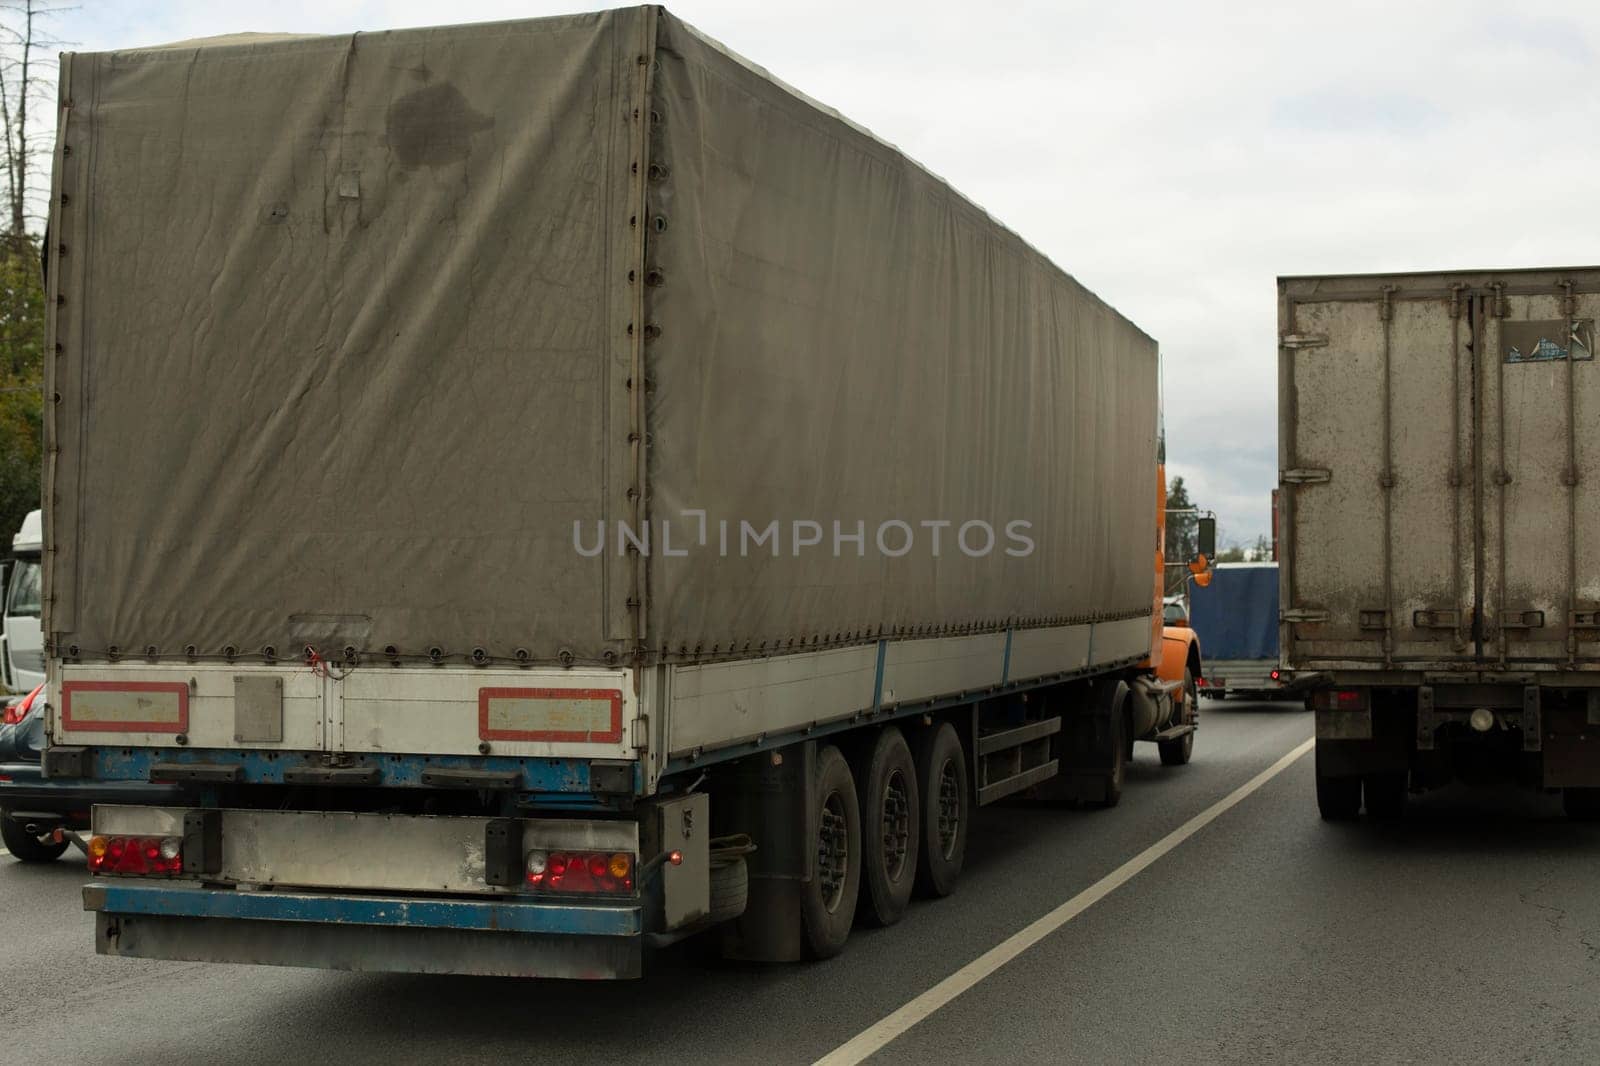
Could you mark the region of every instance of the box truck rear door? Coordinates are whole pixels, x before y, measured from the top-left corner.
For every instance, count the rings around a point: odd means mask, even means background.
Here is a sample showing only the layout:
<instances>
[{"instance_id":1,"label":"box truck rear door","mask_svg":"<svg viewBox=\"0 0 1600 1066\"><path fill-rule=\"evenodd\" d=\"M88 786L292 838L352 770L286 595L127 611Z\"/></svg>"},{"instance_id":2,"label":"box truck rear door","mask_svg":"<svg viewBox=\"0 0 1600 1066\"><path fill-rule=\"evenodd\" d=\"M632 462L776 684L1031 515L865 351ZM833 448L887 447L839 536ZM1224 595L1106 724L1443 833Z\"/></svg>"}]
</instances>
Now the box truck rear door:
<instances>
[{"instance_id":1,"label":"box truck rear door","mask_svg":"<svg viewBox=\"0 0 1600 1066\"><path fill-rule=\"evenodd\" d=\"M1283 647L1288 662L1446 664L1472 658L1473 544L1471 464L1471 323L1466 293L1439 278L1364 278L1283 279L1280 283L1281 508L1289 541L1283 595Z\"/></svg>"},{"instance_id":2,"label":"box truck rear door","mask_svg":"<svg viewBox=\"0 0 1600 1066\"><path fill-rule=\"evenodd\" d=\"M1481 609L1483 613L1484 658L1493 663L1562 663L1600 658L1600 553L1600 431L1600 372L1595 359L1595 323L1600 320L1600 271L1574 271L1569 273L1507 274L1485 288L1481 301L1485 341L1479 364L1480 386L1483 557Z\"/></svg>"}]
</instances>

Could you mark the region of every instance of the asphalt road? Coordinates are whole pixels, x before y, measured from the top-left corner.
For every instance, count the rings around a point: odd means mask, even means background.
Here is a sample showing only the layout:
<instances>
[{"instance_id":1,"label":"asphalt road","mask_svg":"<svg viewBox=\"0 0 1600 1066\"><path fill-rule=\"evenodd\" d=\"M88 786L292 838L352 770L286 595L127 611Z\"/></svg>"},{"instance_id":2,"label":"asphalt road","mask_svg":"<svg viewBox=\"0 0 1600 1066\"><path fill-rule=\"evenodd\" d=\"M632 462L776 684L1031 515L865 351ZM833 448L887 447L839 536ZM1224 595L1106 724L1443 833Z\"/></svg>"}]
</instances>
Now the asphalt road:
<instances>
[{"instance_id":1,"label":"asphalt road","mask_svg":"<svg viewBox=\"0 0 1600 1066\"><path fill-rule=\"evenodd\" d=\"M1303 757L1057 929L889 1042L871 1062L1196 1062L1227 1061L1600 1062L1600 827L1569 824L1551 799L1519 793L1440 792L1415 800L1403 823L1326 826L1315 816L1311 757ZM644 981L596 985L473 978L371 975L98 958L78 891L87 878L72 857L40 869L0 858L0 1062L242 1062L808 1062L827 1054L1109 874L1271 766L1311 735L1311 718L1295 704L1207 703L1192 765L1163 769L1152 746L1140 745L1122 805L1106 812L1008 804L979 812L962 887L951 899L919 904L892 930L858 932L840 958L812 967L727 964L685 945L649 958Z\"/></svg>"}]
</instances>

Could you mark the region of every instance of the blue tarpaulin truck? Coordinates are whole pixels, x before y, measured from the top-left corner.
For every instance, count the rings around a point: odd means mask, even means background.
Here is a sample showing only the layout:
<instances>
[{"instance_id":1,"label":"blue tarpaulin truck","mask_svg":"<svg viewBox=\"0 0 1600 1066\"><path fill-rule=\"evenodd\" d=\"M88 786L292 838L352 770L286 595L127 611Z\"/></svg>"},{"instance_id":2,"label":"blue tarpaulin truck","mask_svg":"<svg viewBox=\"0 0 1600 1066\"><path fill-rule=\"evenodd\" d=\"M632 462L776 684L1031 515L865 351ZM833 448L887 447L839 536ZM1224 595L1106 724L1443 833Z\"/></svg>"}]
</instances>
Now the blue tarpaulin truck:
<instances>
[{"instance_id":1,"label":"blue tarpaulin truck","mask_svg":"<svg viewBox=\"0 0 1600 1066\"><path fill-rule=\"evenodd\" d=\"M1195 587L1190 594L1189 624L1196 631L1207 654L1207 670L1200 684L1201 691L1218 700L1234 695L1273 696L1285 693L1292 683L1289 673L1281 668L1279 658L1279 571L1277 562L1218 563L1208 587Z\"/></svg>"}]
</instances>

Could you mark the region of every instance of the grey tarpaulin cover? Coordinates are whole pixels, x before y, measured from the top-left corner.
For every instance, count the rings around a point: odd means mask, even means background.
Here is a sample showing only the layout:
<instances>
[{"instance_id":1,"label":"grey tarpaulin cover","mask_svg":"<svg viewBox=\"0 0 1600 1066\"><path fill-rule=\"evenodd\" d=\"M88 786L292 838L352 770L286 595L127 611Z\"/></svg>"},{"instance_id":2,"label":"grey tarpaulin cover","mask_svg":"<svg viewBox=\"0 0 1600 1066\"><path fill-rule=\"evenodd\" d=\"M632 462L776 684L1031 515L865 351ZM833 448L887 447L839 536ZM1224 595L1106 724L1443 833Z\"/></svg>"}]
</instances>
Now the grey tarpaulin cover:
<instances>
[{"instance_id":1,"label":"grey tarpaulin cover","mask_svg":"<svg viewBox=\"0 0 1600 1066\"><path fill-rule=\"evenodd\" d=\"M53 224L54 365L48 482L50 632L93 659L115 646L130 654L294 653L305 642L421 653L601 657L736 649L954 625L1035 624L1149 612L1153 589L1157 347L1149 338L1007 230L906 157L728 53L656 7L550 19L336 37L247 37L64 58ZM969 521L989 522L997 543L980 558L959 551L955 534ZM616 523L654 522L650 553L620 549ZM912 528L911 551L885 555L875 533L889 519ZM1008 556L1007 522L1027 521L1032 554ZM741 552L741 522L760 532L776 520L780 537ZM795 551L794 521L821 526L823 543ZM595 540L595 522L609 524L603 553L579 554ZM936 557L926 521L949 521Z\"/></svg>"}]
</instances>

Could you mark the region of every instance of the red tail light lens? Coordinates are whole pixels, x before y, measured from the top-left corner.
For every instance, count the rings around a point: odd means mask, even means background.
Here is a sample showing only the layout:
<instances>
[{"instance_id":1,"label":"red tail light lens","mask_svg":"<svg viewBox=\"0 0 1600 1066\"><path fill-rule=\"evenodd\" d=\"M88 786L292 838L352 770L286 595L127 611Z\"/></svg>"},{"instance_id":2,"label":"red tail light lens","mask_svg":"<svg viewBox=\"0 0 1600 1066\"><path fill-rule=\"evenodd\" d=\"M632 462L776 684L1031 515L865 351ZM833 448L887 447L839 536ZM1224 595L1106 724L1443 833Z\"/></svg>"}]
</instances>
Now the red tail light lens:
<instances>
[{"instance_id":1,"label":"red tail light lens","mask_svg":"<svg viewBox=\"0 0 1600 1066\"><path fill-rule=\"evenodd\" d=\"M183 872L182 839L178 837L155 837L93 836L88 844L88 868L92 871L105 873L175 875Z\"/></svg>"},{"instance_id":2,"label":"red tail light lens","mask_svg":"<svg viewBox=\"0 0 1600 1066\"><path fill-rule=\"evenodd\" d=\"M1280 680L1280 671L1275 669L1270 672L1270 677L1272 681L1276 682Z\"/></svg>"},{"instance_id":3,"label":"red tail light lens","mask_svg":"<svg viewBox=\"0 0 1600 1066\"><path fill-rule=\"evenodd\" d=\"M1312 697L1312 706L1318 710L1357 711L1367 710L1370 705L1370 692L1366 689L1322 689L1315 692Z\"/></svg>"},{"instance_id":4,"label":"red tail light lens","mask_svg":"<svg viewBox=\"0 0 1600 1066\"><path fill-rule=\"evenodd\" d=\"M601 894L631 894L634 887L634 856L628 853L596 852L553 852L533 851L527 855L525 879L528 889L556 893Z\"/></svg>"},{"instance_id":5,"label":"red tail light lens","mask_svg":"<svg viewBox=\"0 0 1600 1066\"><path fill-rule=\"evenodd\" d=\"M17 725L27 717L43 688L42 683L19 700L7 705L0 717L0 722L9 725Z\"/></svg>"}]
</instances>

